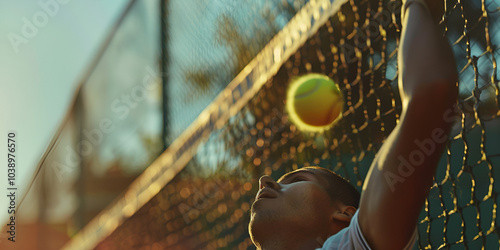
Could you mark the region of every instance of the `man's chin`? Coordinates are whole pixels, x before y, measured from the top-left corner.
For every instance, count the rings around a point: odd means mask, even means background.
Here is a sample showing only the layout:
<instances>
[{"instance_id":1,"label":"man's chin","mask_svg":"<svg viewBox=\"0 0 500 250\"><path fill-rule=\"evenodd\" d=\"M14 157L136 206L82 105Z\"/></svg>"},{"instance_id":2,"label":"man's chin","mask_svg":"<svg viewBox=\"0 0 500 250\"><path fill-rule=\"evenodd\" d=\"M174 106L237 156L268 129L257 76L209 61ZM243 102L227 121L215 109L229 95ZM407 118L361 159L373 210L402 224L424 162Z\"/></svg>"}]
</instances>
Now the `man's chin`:
<instances>
[{"instance_id":1,"label":"man's chin","mask_svg":"<svg viewBox=\"0 0 500 250\"><path fill-rule=\"evenodd\" d=\"M268 206L268 204L264 204L260 202L254 202L251 207L250 212L251 220L260 224L261 223L268 223L277 219L280 215L277 211L275 207L271 206Z\"/></svg>"},{"instance_id":2,"label":"man's chin","mask_svg":"<svg viewBox=\"0 0 500 250\"><path fill-rule=\"evenodd\" d=\"M259 246L263 242L268 240L272 238L276 235L276 231L277 229L275 223L274 217L269 214L269 211L264 210L262 211L252 212L249 224L248 225L248 229L251 239L255 246Z\"/></svg>"}]
</instances>

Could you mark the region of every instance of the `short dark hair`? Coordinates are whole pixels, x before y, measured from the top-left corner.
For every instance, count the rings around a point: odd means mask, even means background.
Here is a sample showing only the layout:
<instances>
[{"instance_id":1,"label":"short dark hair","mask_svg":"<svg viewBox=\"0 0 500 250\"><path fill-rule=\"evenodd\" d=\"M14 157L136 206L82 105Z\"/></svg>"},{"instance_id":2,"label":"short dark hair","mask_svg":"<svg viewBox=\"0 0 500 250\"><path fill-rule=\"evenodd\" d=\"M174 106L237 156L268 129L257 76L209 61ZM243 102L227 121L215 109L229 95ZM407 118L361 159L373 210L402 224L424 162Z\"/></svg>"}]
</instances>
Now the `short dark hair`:
<instances>
[{"instance_id":1,"label":"short dark hair","mask_svg":"<svg viewBox=\"0 0 500 250\"><path fill-rule=\"evenodd\" d=\"M301 168L302 169L308 170L314 173L318 176L322 177L324 181L322 184L332 200L333 201L339 201L346 205L355 207L356 209L359 207L360 197L360 193L348 180L344 178L332 171L328 169L316 166L307 167Z\"/></svg>"}]
</instances>

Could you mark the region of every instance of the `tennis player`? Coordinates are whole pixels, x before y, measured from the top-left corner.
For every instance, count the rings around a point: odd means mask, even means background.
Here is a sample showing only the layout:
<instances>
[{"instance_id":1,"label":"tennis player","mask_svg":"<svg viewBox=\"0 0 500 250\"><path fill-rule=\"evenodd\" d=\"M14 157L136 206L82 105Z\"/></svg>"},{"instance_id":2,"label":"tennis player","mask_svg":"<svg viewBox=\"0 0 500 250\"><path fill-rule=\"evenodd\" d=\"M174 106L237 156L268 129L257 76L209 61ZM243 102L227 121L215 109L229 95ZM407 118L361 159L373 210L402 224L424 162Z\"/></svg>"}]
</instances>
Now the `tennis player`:
<instances>
[{"instance_id":1,"label":"tennis player","mask_svg":"<svg viewBox=\"0 0 500 250\"><path fill-rule=\"evenodd\" d=\"M322 168L303 168L285 175L276 181L267 176L260 177L260 189L252 206L249 228L252 241L258 249L379 249L385 250L396 249L411 249L416 239L417 220L432 183L434 174L445 145L451 124L443 116L456 102L458 93L456 68L450 47L438 30L436 23L443 10L443 1L423 0L403 0L402 16L403 27L398 56L399 86L402 103L402 112L400 120L377 154L367 175L361 195L346 181L332 172Z\"/></svg>"}]
</instances>

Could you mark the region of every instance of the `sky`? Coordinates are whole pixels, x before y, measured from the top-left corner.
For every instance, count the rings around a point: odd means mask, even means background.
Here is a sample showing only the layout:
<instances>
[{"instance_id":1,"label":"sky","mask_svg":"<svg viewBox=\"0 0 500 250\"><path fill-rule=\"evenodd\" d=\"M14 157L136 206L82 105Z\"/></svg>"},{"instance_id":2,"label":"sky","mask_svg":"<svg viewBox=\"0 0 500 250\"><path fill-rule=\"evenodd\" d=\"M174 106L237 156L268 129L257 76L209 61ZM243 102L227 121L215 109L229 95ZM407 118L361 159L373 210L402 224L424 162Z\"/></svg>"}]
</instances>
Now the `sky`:
<instances>
[{"instance_id":1,"label":"sky","mask_svg":"<svg viewBox=\"0 0 500 250\"><path fill-rule=\"evenodd\" d=\"M68 109L78 83L115 22L128 4L129 0L102 1L98 0L67 0L13 1L1 0L0 5L0 141L5 142L0 144L0 217L2 221L7 216L8 200L7 194L12 191L7 189L8 181L8 148L8 136L11 131L16 134L11 138L15 141L15 182L17 203L22 197L31 179L36 166L58 128Z\"/></svg>"}]
</instances>

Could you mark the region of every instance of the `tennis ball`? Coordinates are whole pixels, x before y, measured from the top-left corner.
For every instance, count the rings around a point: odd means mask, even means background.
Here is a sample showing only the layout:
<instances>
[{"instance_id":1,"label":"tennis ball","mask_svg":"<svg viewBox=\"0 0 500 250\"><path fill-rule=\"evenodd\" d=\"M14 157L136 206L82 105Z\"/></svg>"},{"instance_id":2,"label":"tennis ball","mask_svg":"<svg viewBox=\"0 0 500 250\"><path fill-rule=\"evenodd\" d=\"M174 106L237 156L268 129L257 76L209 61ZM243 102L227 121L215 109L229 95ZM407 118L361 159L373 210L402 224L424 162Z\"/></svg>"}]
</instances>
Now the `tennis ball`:
<instances>
[{"instance_id":1,"label":"tennis ball","mask_svg":"<svg viewBox=\"0 0 500 250\"><path fill-rule=\"evenodd\" d=\"M317 74L309 74L304 76L299 77L290 84L287 94L287 110L292 121L302 130L317 131L323 130L331 126L341 117L341 113L343 109L344 100L337 84L325 75Z\"/></svg>"}]
</instances>

